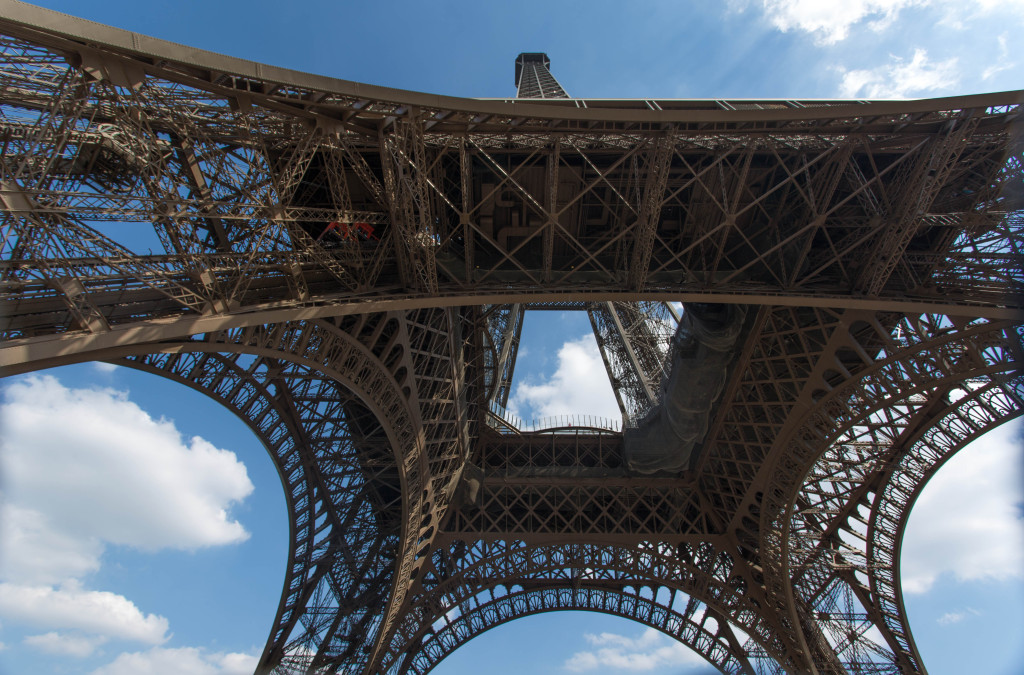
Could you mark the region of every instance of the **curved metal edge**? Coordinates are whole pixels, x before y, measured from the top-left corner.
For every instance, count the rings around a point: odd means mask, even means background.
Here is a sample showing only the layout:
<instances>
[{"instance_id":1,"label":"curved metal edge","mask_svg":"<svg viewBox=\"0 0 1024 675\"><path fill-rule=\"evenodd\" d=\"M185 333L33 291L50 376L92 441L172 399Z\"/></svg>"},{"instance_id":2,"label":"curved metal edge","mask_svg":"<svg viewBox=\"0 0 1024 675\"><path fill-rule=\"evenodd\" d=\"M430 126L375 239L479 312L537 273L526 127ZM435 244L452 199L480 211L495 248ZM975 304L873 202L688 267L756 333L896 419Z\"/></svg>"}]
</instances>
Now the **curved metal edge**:
<instances>
[{"instance_id":1,"label":"curved metal edge","mask_svg":"<svg viewBox=\"0 0 1024 675\"><path fill-rule=\"evenodd\" d=\"M922 673L928 673L914 639L912 627L905 609L901 570L902 550L906 528L916 502L929 483L943 466L969 444L997 428L1024 416L1024 409L1019 409L1011 415L998 419L994 424L990 424L962 439L926 470L921 481L916 484L910 498L906 501L901 510L896 531L893 559L893 576L897 602L900 612L900 618L911 653ZM885 489L897 476L899 468L894 466L877 492L876 503L879 504L885 500ZM942 418L955 413L964 406L976 402L979 396L975 394L965 398L943 411ZM876 527L878 508L873 508L867 538L869 547L874 545L872 534ZM871 578L872 593L877 593L874 587L877 580ZM915 441L914 446L927 430L922 430Z\"/></svg>"},{"instance_id":2,"label":"curved metal edge","mask_svg":"<svg viewBox=\"0 0 1024 675\"><path fill-rule=\"evenodd\" d=\"M934 348L938 344L956 343L995 330L993 324L981 324L966 327L953 332L934 335L925 340L908 346L858 372L842 384L830 390L827 395L805 411L799 423L793 425L787 433L780 437L786 445L804 447L803 451L795 455L791 453L777 458L773 464L771 474L792 473L792 477L783 486L785 490L773 483L772 490L785 494L778 511L765 507L761 516L761 532L773 532L780 544L778 560L765 560L767 596L776 598L783 606L780 610L789 624L787 629L791 634L793 648L807 658L806 665L792 664L796 667L808 668L813 675L820 672L813 660L812 652L797 606L789 573L789 544L790 526L799 490L821 452L808 457L807 442L801 432L809 430L817 415L831 402L862 386L865 381L885 366ZM873 405L860 408L856 418L847 420L839 427L833 427L827 437L811 434L817 441L830 443L844 431L879 407ZM946 375L930 383L937 384L960 382L966 374L961 371L954 376ZM987 366L975 370L979 373L1002 371L1001 366ZM904 392L907 397L921 391L925 385L918 384ZM783 525L778 527L774 525L775 520ZM771 583L767 582L770 573Z\"/></svg>"},{"instance_id":3,"label":"curved metal edge","mask_svg":"<svg viewBox=\"0 0 1024 675\"><path fill-rule=\"evenodd\" d=\"M849 101L850 105L836 105L766 110L684 109L650 110L643 100L601 101L598 107L564 107L538 103L532 99L489 100L471 99L403 90L307 73L246 60L179 44L109 26L14 0L0 0L0 23L27 28L148 57L250 78L351 96L466 112L587 121L617 121L654 123L731 121L736 122L828 119L847 116L868 116L1019 104L1024 102L1024 90L907 101ZM671 106L671 100L658 98L659 104ZM680 104L698 105L702 101L692 100Z\"/></svg>"},{"instance_id":4,"label":"curved metal edge","mask_svg":"<svg viewBox=\"0 0 1024 675\"><path fill-rule=\"evenodd\" d=\"M724 664L716 663L709 655L699 650L696 645L687 640L681 639L652 621L644 621L623 611L616 611L611 609L583 606L546 607L515 613L489 624L484 620L482 629L468 633L465 639L460 640L453 650L443 653L439 659L433 662L425 669L411 668L413 672L424 674L430 672L459 648L478 636L492 629L518 619L551 612L566 611L586 611L620 617L654 629L687 647L721 672L726 673L752 673L753 669L744 663L746 659L732 652L718 641L717 637L700 624L657 602L637 595L631 596L622 591L612 591L584 586L579 589L572 589L568 587L539 590L525 590L515 593L511 593L474 608L470 615L482 615L487 609L513 603L517 599L548 593L556 594L562 591L572 590L574 596L585 591L595 591L627 598L634 598L638 604L650 608L650 615L659 609L671 616L678 617L682 624L695 627L697 634L705 637L726 649L727 657L726 663L731 660L738 666L738 670L724 670ZM451 622L433 636L439 636L447 632L452 632L457 624ZM715 616L716 623L724 620ZM411 656L407 656L404 663L408 663Z\"/></svg>"},{"instance_id":5,"label":"curved metal edge","mask_svg":"<svg viewBox=\"0 0 1024 675\"><path fill-rule=\"evenodd\" d=\"M158 343L126 344L106 349L101 355L81 353L62 360L60 364L36 363L23 372L52 367L56 365L67 365L94 360L114 360L124 365L123 357L183 351L203 352L212 354L229 353L269 356L312 368L343 385L359 398L381 421L391 443L397 448L398 444L392 425L387 423L388 418L369 394L348 377L325 364L294 354L227 342L208 342L178 341ZM286 571L281 598L270 637L261 658L261 663L271 653L273 633L280 623L290 579ZM400 553L394 562L395 576L390 594L392 601L402 585L399 573L403 557ZM404 495L408 492L405 485L407 477L400 461L396 461ZM290 528L289 561L294 555L294 533ZM382 622L379 649L383 649L383 636L388 632ZM320 326L339 335L343 334L327 323ZM365 347L357 340L348 336L356 347L365 351ZM178 379L154 371L147 371L174 381ZM408 547L409 533L403 532L403 541ZM409 520L403 514L403 530ZM207 392L192 386L195 390L210 396ZM408 513L410 507L405 503L402 508ZM382 620L386 611L387 605L382 608ZM192 387L189 383L180 380L183 385ZM275 458L271 455L272 461L277 464ZM279 476L283 475L278 467ZM210 395L211 400L218 400Z\"/></svg>"},{"instance_id":6,"label":"curved metal edge","mask_svg":"<svg viewBox=\"0 0 1024 675\"><path fill-rule=\"evenodd\" d=\"M269 443L247 417L211 392L183 378L131 358L133 356L143 356L161 352L150 350L126 355L119 358L110 358L108 362L159 377L189 388L205 396L233 414L245 424L260 441L274 466L279 478L289 515L296 513L292 494L288 487L286 476L281 465L271 451ZM285 603L290 580L289 563L294 559L297 534L294 517L288 517L289 538L284 579L273 625L276 629L285 610ZM273 628L261 656L261 662L273 647ZM268 400L270 397L263 386L253 379L253 384L265 392L263 394Z\"/></svg>"},{"instance_id":7,"label":"curved metal edge","mask_svg":"<svg viewBox=\"0 0 1024 675\"><path fill-rule=\"evenodd\" d=\"M646 557L657 562L656 566L662 569L679 568L679 576L654 577L646 574L638 578L631 577L623 581L623 586L654 589L665 588L701 602L716 618L740 629L771 659L782 664L783 653L777 651L759 630L765 627L757 624L763 619L750 605L743 606L744 594L714 576L713 572L683 563L674 556L653 550L634 551L616 544L595 543L569 544L570 547L594 547L615 552L625 557ZM511 587L527 585L532 579L525 580L512 569L516 564L510 564L496 576L488 576L486 583L464 584L465 577L481 578L480 570L490 564L516 558L532 559L534 555L549 549L557 550L558 546L545 543L528 545L489 554L470 563L417 597L416 602L429 604L429 596L447 596L455 600L431 618L435 620L450 610L495 585ZM563 569L569 563L550 555L545 557L544 562L529 569L529 574L549 574ZM634 567L620 562L605 564L600 569L626 575L636 572ZM731 614L751 616L755 622L748 625L732 622ZM413 643L424 634L426 626L422 625L411 633L405 633ZM584 583L579 588L595 590L606 590ZM737 603L733 607L723 604L723 600ZM393 644L388 650L393 653L398 648ZM506 544L512 544L519 540L506 540ZM718 549L716 555L725 552Z\"/></svg>"}]
</instances>

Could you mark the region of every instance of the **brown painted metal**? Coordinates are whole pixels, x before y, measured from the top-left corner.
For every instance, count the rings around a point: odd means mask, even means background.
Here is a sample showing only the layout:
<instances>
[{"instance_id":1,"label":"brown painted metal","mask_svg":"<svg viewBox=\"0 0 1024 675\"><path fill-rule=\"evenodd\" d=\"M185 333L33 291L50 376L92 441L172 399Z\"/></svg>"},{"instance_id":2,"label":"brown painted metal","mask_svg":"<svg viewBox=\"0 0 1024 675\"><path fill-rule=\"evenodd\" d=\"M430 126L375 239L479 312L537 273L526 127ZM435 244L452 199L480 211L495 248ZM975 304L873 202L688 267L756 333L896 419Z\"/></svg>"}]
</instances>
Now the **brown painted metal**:
<instances>
[{"instance_id":1,"label":"brown painted metal","mask_svg":"<svg viewBox=\"0 0 1024 675\"><path fill-rule=\"evenodd\" d=\"M1023 288L1021 92L917 101L718 101L472 100L399 91L289 71L194 50L5 0L0 3L0 195L3 211L0 269L0 368L5 375L90 359L114 360L191 385L234 411L260 436L280 471L291 519L289 564L280 605L261 660L260 672L425 672L476 634L517 617L561 609L587 609L631 618L677 638L724 672L923 672L902 605L898 551L912 502L935 469L968 441L1024 410L1021 374ZM667 302L746 304L745 332L692 463L679 474L638 476L624 465L620 427L590 420L542 432L526 432L505 411L526 309L588 310L627 425L657 407L675 319ZM529 54L521 69L538 83L546 62Z\"/></svg>"}]
</instances>

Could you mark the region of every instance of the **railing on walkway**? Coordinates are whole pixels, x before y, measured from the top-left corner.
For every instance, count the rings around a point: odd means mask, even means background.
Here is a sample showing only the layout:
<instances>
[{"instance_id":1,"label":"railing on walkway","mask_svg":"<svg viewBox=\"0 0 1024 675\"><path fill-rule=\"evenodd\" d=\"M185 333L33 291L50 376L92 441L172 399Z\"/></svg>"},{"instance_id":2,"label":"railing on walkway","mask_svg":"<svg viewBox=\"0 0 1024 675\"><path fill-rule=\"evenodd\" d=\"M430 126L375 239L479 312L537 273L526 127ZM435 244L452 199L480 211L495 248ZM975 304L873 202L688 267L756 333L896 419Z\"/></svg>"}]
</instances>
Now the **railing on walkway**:
<instances>
[{"instance_id":1,"label":"railing on walkway","mask_svg":"<svg viewBox=\"0 0 1024 675\"><path fill-rule=\"evenodd\" d=\"M507 434L547 432L571 432L588 433L604 431L620 432L622 428L622 419L612 419L592 415L578 414L549 416L529 421L525 421L507 410L496 403L492 403L488 417L488 424L500 433Z\"/></svg>"}]
</instances>

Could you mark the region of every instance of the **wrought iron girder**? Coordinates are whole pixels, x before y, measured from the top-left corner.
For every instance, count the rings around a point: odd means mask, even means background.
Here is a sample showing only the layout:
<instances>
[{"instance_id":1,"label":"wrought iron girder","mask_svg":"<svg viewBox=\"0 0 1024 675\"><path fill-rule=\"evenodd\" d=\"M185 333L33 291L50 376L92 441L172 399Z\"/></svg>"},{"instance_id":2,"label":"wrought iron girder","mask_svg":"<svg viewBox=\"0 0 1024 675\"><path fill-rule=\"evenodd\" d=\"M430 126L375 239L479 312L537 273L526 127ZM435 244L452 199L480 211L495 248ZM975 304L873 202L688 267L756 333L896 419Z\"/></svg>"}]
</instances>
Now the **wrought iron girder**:
<instances>
[{"instance_id":1,"label":"wrought iron girder","mask_svg":"<svg viewBox=\"0 0 1024 675\"><path fill-rule=\"evenodd\" d=\"M285 489L285 496L293 521L292 540L290 544L289 560L280 607L264 653L264 659L269 653L283 655L284 646L304 602L304 581L310 570L308 556L312 550L315 539L312 528L317 519L312 512L315 502L309 498L310 487L305 474L305 468L297 453L292 450L295 441L288 427L274 409L273 398L252 374L224 357L201 353L155 353L127 360L125 364L179 381L195 388L226 406L250 426L267 448L279 470Z\"/></svg>"},{"instance_id":2,"label":"wrought iron girder","mask_svg":"<svg viewBox=\"0 0 1024 675\"><path fill-rule=\"evenodd\" d=\"M635 423L660 400L659 390L662 380L667 374L670 341L675 331L677 321L673 309L666 303L644 302L609 302L605 303L588 303L587 311L601 355L624 420Z\"/></svg>"},{"instance_id":3,"label":"wrought iron girder","mask_svg":"<svg viewBox=\"0 0 1024 675\"><path fill-rule=\"evenodd\" d=\"M858 280L859 287L868 295L875 295L880 292L896 269L913 237L918 234L923 223L922 216L930 211L935 198L947 182L966 146L965 141L979 121L966 110L961 118L950 121L949 130L936 137L913 164L907 163L899 170L900 177L885 189L886 202L884 232L874 241L874 249ZM922 280L912 279L912 284Z\"/></svg>"},{"instance_id":4,"label":"wrought iron girder","mask_svg":"<svg viewBox=\"0 0 1024 675\"><path fill-rule=\"evenodd\" d=\"M862 444L874 454L861 462L850 461L848 470L837 475L835 459L820 459L806 479L802 494L815 485L840 486L810 506L807 501L794 513L793 532L805 543L794 547L793 582L802 611L812 615L830 634L852 637L841 644L831 643L844 665L853 670L887 667L897 673L923 670L907 626L898 583L898 547L871 549L867 541L896 543L914 500L887 504L896 513L882 514L876 509L896 466L919 452L949 454L988 428L1020 414L1020 381L1008 388L1003 375L983 386L988 377L973 377L970 388L957 390L962 397L950 402L944 397L930 401L943 403L938 409L926 403L920 410L932 419L927 424L917 415L917 429L910 428L886 450L883 443ZM905 475L897 489L918 492L924 484L924 475ZM876 627L887 644L879 645L864 635L866 628L852 629L852 623ZM875 527L880 517L904 519L893 529ZM912 439L936 438L948 446L936 451L926 440L923 447ZM841 606L835 606L835 596L846 597ZM885 589L885 595L872 594L872 589ZM809 521L825 521L815 526ZM815 532L826 526L828 531Z\"/></svg>"},{"instance_id":5,"label":"wrought iron girder","mask_svg":"<svg viewBox=\"0 0 1024 675\"><path fill-rule=\"evenodd\" d=\"M224 403L256 430L280 469L293 525L289 571L261 668L424 672L477 631L518 615L571 606L617 612L689 640L713 662L758 671L919 668L903 608L896 555L912 501L935 469L969 438L1022 410L1020 322L1024 287L1021 140L1010 132L1020 116L1021 92L929 101L887 102L619 102L598 107L455 99L343 83L198 52L4 1L0 48L3 231L0 240L0 366L8 373L90 358L117 359L185 383ZM531 301L598 309L602 353L622 409L634 418L656 400L671 328L653 305L664 300L760 304L691 469L673 476L635 477L623 468L622 436L593 430L495 437L484 412L507 397L524 308ZM139 256L110 232L126 222L151 225L163 251ZM345 237L324 238L331 224Z\"/></svg>"},{"instance_id":6,"label":"wrought iron girder","mask_svg":"<svg viewBox=\"0 0 1024 675\"><path fill-rule=\"evenodd\" d=\"M498 305L485 309L484 321L487 346L484 356L487 372L485 376L489 408L494 405L504 408L508 403L516 360L525 317L526 306L519 303L508 305Z\"/></svg>"},{"instance_id":7,"label":"wrought iron girder","mask_svg":"<svg viewBox=\"0 0 1024 675\"><path fill-rule=\"evenodd\" d=\"M640 542L655 537L669 542L692 541L709 534L697 497L672 479L663 486L649 481L603 477L590 479L577 477L545 477L541 478L499 478L483 481L478 497L479 505L460 507L445 527L452 536L465 537L555 535L566 541L584 541L596 538L619 542Z\"/></svg>"},{"instance_id":8,"label":"wrought iron girder","mask_svg":"<svg viewBox=\"0 0 1024 675\"><path fill-rule=\"evenodd\" d=\"M1002 169L1014 105L991 106L948 131L906 124L887 139L880 132L832 133L825 124L812 131L765 133L752 138L690 129L683 123L664 122L657 131L526 134L501 147L491 132L474 132L459 140L438 130L451 112L410 105L355 129L352 120L367 114L364 100L347 120L279 103L282 86L235 88L231 77L212 82L176 70L173 61L143 64L129 53L93 48L8 23L11 33L29 32L56 52L8 39L5 77L11 84L4 108L11 131L5 154L16 164L43 172L45 180L24 187L38 208L86 223L142 217L159 225L173 217L178 238L194 227L186 255L172 244L159 265L173 268L156 275L157 264L92 273L85 287L99 316L113 327L126 320L103 295L136 305L132 323L193 311L171 300L158 305L143 301L153 284L173 284L199 265L211 271L218 316L238 308L322 305L337 313L368 295L391 296L399 280L409 300L499 293L511 283L545 284L563 294L632 292L639 284L650 293L797 298L830 295L837 306L849 301L882 226L875 220L915 159L940 168L927 190L944 211L914 219L916 235L898 247L899 271L877 294L887 302L970 303L999 310L1022 284L1022 273L1009 273L1000 244L979 248L940 235L966 213L983 219L995 204L964 198L963 194L1015 179ZM144 176L111 141L142 129L148 155L167 147L167 172L193 191L146 190ZM490 171L522 201L521 233L498 237L481 222L481 205L500 197L473 183ZM372 224L392 247L369 242L325 250L306 235L344 217ZM130 194L79 188L99 156ZM23 331L54 331L53 320L5 308L11 338ZM960 284L931 285L951 251L960 263ZM17 296L41 302L59 298L51 289L26 287ZM284 273L271 261L286 251L302 268ZM207 256L227 242L241 249L242 259ZM46 62L43 75L25 70L22 51ZM47 164L29 162L41 142L55 149ZM56 276L72 276L70 264L61 257L48 261ZM931 113L945 122L960 120L960 108ZM118 260L118 251L101 251L97 260ZM318 180L332 185L321 193L308 189ZM71 108L50 105L53 100L75 100ZM35 89L46 106L25 98ZM359 201L344 215L346 196Z\"/></svg>"},{"instance_id":9,"label":"wrought iron girder","mask_svg":"<svg viewBox=\"0 0 1024 675\"><path fill-rule=\"evenodd\" d=\"M282 392L295 386L281 379L284 374L280 366L258 358L183 351L190 345L164 346L171 351L130 357L121 363L180 381L221 402L249 424L271 454L281 476L293 522L288 571L277 619L264 653L263 669L287 659L298 643L312 656L327 647L321 642L294 633L300 621L335 607L330 616L336 616L344 594L391 568L392 557L376 558L381 553L378 538L389 529L372 519L362 523L353 509L365 503L366 491L377 479L364 473L366 466L349 457L343 491L338 482L328 491L324 486L324 477L329 473L328 455L340 459L337 449L314 464L307 455L320 445L316 438L326 431L307 417L313 410L305 406L302 413L290 402L282 404ZM321 387L326 383L322 375L306 370L290 372L289 377L302 376L299 385ZM317 601L314 590L330 578L332 594ZM350 511L339 523L337 507ZM322 637L328 641L341 632L336 629ZM369 565L376 565L379 571L369 574ZM322 525L334 519L335 527ZM332 426L345 418L336 416ZM276 371L276 381L268 375ZM322 601L331 604L317 608Z\"/></svg>"},{"instance_id":10,"label":"wrought iron girder","mask_svg":"<svg viewBox=\"0 0 1024 675\"><path fill-rule=\"evenodd\" d=\"M778 437L797 403L806 383L830 343L840 339L837 332L842 312L811 308L763 307L753 325L721 398L717 414L709 428L705 447L695 469L696 478L707 501L712 518L726 527L750 534L754 539L745 543L752 549L756 548L756 532L740 525L756 494L755 483Z\"/></svg>"},{"instance_id":11,"label":"wrought iron girder","mask_svg":"<svg viewBox=\"0 0 1024 675\"><path fill-rule=\"evenodd\" d=\"M792 616L792 648L798 662L824 667L837 656L818 631L816 619L801 605L793 607L785 598L785 588L792 584L801 589L802 556L818 549L801 545L800 533L788 519L794 508L793 501L780 509L779 495L796 494L783 480L795 480L801 473L801 458L821 456L821 447L842 447L845 435L882 434L878 436L866 436L873 444L887 447L898 439L900 432L884 428L890 419L899 428L905 426L914 411L926 406L930 388L1017 367L1011 359L1020 351L1018 335L1008 341L1007 325L980 323L960 325L940 316L886 323L859 320L863 328L853 330L864 345L852 358L861 362L849 369L850 361L832 372L837 376L841 370L849 370L839 386L829 384L828 368L821 369L809 380L811 392L818 387L814 405L800 417L802 428L793 425L778 436L777 445L788 450L778 455L760 506L761 555L769 595L781 616ZM812 596L823 588L820 582L813 585ZM797 594L798 602L814 601ZM851 337L846 345L855 346L856 340Z\"/></svg>"},{"instance_id":12,"label":"wrought iron girder","mask_svg":"<svg viewBox=\"0 0 1024 675\"><path fill-rule=\"evenodd\" d=\"M638 546L618 547L594 544L561 544L556 536L548 543L525 544L521 541L497 540L476 540L469 546L462 540L445 538L449 546L435 552L429 573L425 575L400 632L402 639L392 645L392 653L400 653L410 644L419 644L424 634L444 616L494 588L559 589L587 589L613 591L652 589L659 602L669 595L672 599L667 605L686 618L717 616L720 637L726 624L736 625L747 635L755 636L751 648L763 654L767 648L772 654L777 647L757 611L758 593L735 575L732 559L707 542L674 546L663 543L645 542ZM742 661L749 648L733 644L735 653ZM681 592L688 596L684 609L678 597Z\"/></svg>"},{"instance_id":13,"label":"wrought iron girder","mask_svg":"<svg viewBox=\"0 0 1024 675\"><path fill-rule=\"evenodd\" d=\"M424 137L424 131L416 115L409 118L396 119L387 133L382 129L380 144L385 186L392 225L390 245L404 283L408 288L421 289L432 295L438 293L438 278L436 258L436 249L442 237L435 210L432 206L432 192L428 186L428 160Z\"/></svg>"},{"instance_id":14,"label":"wrought iron girder","mask_svg":"<svg viewBox=\"0 0 1024 675\"><path fill-rule=\"evenodd\" d=\"M394 543L383 550L387 555L388 582L387 601L373 607L370 615L359 611L343 621L337 615L348 613L346 601L336 588L349 588L352 584L339 584L337 541L325 537L327 530L317 529L317 539L295 547L302 554L301 566L310 577L298 588L286 587L286 593L294 593L296 606L278 619L287 625L274 631L278 641L263 653L267 669L281 662L286 667L309 667L312 662L328 664L346 649L345 645L366 644L371 649L345 656L349 663L365 658L366 669L371 671L380 645L386 643L407 589L399 580L412 577L417 550L408 541L421 539L436 513L424 504L443 504L446 498L434 499L434 491L443 491L453 478L440 472L441 464L431 460L446 460L439 448L449 447L453 441L437 440L431 431L444 421L429 421L416 431L392 375L383 367L372 368L374 350L396 368L401 365L391 356L400 345L393 339L400 318L361 318L348 322L347 329L367 346L335 328L314 322L299 326L278 326L273 330L245 330L190 344L185 348L230 349L275 354L288 361L298 353L331 376L352 386L357 381L364 401L374 410L371 416L386 430L393 449L397 443L406 443L406 452L378 453L374 462L385 461L377 471L391 472L390 489L400 502L392 523ZM321 506L353 494L340 488L344 480L319 497L310 496L304 501ZM332 482L331 463L344 455L329 454L318 457L315 466ZM313 397L322 403L301 408L331 420L337 405L324 408L322 396ZM363 509L382 508L387 504L360 494L354 503ZM348 519L339 537L358 537L359 530ZM407 492L410 484L428 486L428 491L418 487L415 495L426 494L414 501ZM319 511L297 522L318 522L323 520ZM302 421L306 432L322 428L311 420ZM370 575L360 582L366 585L379 575ZM312 550L320 551L315 559L306 559ZM316 563L321 554L327 562L326 567ZM294 628L298 619L303 618L303 629ZM429 458L418 447L433 455ZM333 431L326 438L335 439Z\"/></svg>"},{"instance_id":15,"label":"wrought iron girder","mask_svg":"<svg viewBox=\"0 0 1024 675\"><path fill-rule=\"evenodd\" d=\"M478 446L473 458L485 475L497 478L521 476L554 476L615 475L623 472L622 434L588 428L575 428L561 433L524 433L501 435L493 431L482 429L478 437Z\"/></svg>"},{"instance_id":16,"label":"wrought iron girder","mask_svg":"<svg viewBox=\"0 0 1024 675\"><path fill-rule=\"evenodd\" d=\"M69 36L80 35L93 44L124 59L126 70L145 71L231 93L237 98L292 109L296 114L329 116L355 128L372 129L372 121L401 114L408 104L419 104L437 120L436 129L447 132L504 133L510 123L517 122L517 131L522 134L570 131L583 134L642 130L669 121L684 121L696 130L753 134L782 129L798 129L812 134L829 125L851 132L870 134L902 128L940 126L947 118L935 115L929 106L906 101L880 106L853 100L821 101L685 101L659 100L656 112L645 100L626 101L611 115L605 107L548 105L541 102L517 103L514 108L501 101L482 101L402 92L399 98L393 89L350 83L257 64L170 43L105 26L101 34L86 22L31 6L9 3L5 10L5 33L76 56L84 47ZM964 108L1013 105L1018 101L1011 96L1004 102L990 102L983 96L951 98ZM28 100L31 89L21 93Z\"/></svg>"},{"instance_id":17,"label":"wrought iron girder","mask_svg":"<svg viewBox=\"0 0 1024 675\"><path fill-rule=\"evenodd\" d=\"M890 467L883 486L875 494L868 526L866 559L872 562L867 572L869 599L864 604L878 613L887 628L884 634L893 637L895 644L891 647L908 670L924 670L923 663L912 638L903 602L900 580L900 550L908 516L923 487L939 467L960 448L992 427L1024 413L1024 394L1019 377L1009 382L994 381L970 392L960 401L954 402L949 412L938 422L925 431L909 452L903 454L895 465ZM859 574L856 582L863 584L865 580Z\"/></svg>"},{"instance_id":18,"label":"wrought iron girder","mask_svg":"<svg viewBox=\"0 0 1024 675\"><path fill-rule=\"evenodd\" d=\"M672 155L671 138L666 136L652 140L653 147L649 154L645 168L646 178L643 182L641 204L637 215L636 238L627 281L635 290L641 290L648 274L657 229L661 218Z\"/></svg>"},{"instance_id":19,"label":"wrought iron girder","mask_svg":"<svg viewBox=\"0 0 1024 675\"><path fill-rule=\"evenodd\" d=\"M525 590L508 592L502 587L486 590L454 609L458 614L452 619L442 614L443 623L439 626L427 624L427 629L405 643L419 645L417 649L395 649L404 659L395 661L393 672L426 673L457 648L480 633L509 621L543 612L563 610L590 610L630 619L654 628L682 643L704 658L722 673L755 673L727 623L702 612L701 617L691 617L642 594L640 588L608 588L583 582L580 587L553 586L546 588L538 584L528 584Z\"/></svg>"}]
</instances>

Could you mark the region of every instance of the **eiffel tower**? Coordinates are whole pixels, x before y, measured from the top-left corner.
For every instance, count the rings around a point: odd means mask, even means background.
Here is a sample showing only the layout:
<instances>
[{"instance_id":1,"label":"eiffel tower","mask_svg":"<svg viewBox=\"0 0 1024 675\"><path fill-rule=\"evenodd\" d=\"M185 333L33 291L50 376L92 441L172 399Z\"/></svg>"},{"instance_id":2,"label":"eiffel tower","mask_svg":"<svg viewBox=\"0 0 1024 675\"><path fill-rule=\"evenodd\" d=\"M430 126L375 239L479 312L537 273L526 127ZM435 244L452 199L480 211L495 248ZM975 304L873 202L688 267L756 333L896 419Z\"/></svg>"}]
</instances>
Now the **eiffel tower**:
<instances>
[{"instance_id":1,"label":"eiffel tower","mask_svg":"<svg viewBox=\"0 0 1024 675\"><path fill-rule=\"evenodd\" d=\"M923 486L943 462L968 442L1024 410L1022 377L1022 91L927 100L592 100L568 98L540 53L516 59L517 99L501 101L426 95L322 77L216 55L5 0L0 1L3 235L0 262L0 367L5 375L89 360L106 360L165 377L200 391L238 415L259 436L280 472L291 523L287 572L258 672L426 673L460 645L492 626L544 611L589 610L625 617L672 636L725 673L885 673L925 671L902 606L899 552L907 517ZM621 421L526 426L505 411L526 309L584 310L590 318L622 415Z\"/></svg>"}]
</instances>

